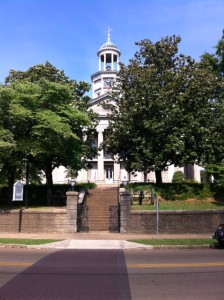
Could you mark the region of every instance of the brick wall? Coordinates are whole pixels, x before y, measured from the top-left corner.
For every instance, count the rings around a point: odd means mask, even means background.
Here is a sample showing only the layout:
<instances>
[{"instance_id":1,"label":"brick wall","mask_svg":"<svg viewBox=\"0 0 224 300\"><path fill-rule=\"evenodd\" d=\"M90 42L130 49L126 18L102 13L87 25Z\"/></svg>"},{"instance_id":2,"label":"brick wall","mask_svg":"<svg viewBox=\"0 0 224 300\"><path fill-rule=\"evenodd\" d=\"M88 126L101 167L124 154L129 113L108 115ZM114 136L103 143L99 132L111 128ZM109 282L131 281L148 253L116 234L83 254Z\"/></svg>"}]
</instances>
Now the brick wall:
<instances>
[{"instance_id":1,"label":"brick wall","mask_svg":"<svg viewBox=\"0 0 224 300\"><path fill-rule=\"evenodd\" d=\"M65 209L49 209L44 210L31 209L3 211L0 211L0 232L32 232L34 233L39 232L48 232L46 233L55 232L69 232L70 228L68 221L67 210Z\"/></svg>"},{"instance_id":2,"label":"brick wall","mask_svg":"<svg viewBox=\"0 0 224 300\"><path fill-rule=\"evenodd\" d=\"M13 210L0 210L0 232L33 232L31 233L45 232L72 233L77 232L77 210L74 200L70 199L67 208L56 209L50 208L39 210L35 209ZM196 234L198 233L213 234L218 225L224 222L224 210L204 210L199 211L160 211L159 216L159 234ZM141 233L156 234L156 211L129 211L128 207L122 205L121 232L134 233ZM124 201L126 202L125 196Z\"/></svg>"},{"instance_id":3,"label":"brick wall","mask_svg":"<svg viewBox=\"0 0 224 300\"><path fill-rule=\"evenodd\" d=\"M77 201L78 193L71 191L66 193L67 195L67 206L64 208L56 208L34 209L30 208L28 209L0 210L0 232L17 232L36 233L40 232L53 233L72 233L77 232Z\"/></svg>"},{"instance_id":4,"label":"brick wall","mask_svg":"<svg viewBox=\"0 0 224 300\"><path fill-rule=\"evenodd\" d=\"M224 223L224 210L202 210L198 211L159 211L159 233L164 234L201 234L206 233L213 234L219 224ZM157 226L157 217L155 211L134 211L130 212L129 227L128 233L142 233L156 234Z\"/></svg>"}]
</instances>

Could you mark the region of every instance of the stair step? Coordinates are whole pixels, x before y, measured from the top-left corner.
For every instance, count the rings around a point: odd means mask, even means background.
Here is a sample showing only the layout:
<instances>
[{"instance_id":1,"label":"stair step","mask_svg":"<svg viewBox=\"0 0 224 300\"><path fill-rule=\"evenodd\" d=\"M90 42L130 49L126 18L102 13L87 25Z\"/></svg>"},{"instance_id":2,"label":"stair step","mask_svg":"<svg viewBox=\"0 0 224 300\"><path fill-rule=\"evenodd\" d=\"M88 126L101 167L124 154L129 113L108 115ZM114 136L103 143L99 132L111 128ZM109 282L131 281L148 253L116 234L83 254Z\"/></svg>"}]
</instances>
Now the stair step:
<instances>
[{"instance_id":1,"label":"stair step","mask_svg":"<svg viewBox=\"0 0 224 300\"><path fill-rule=\"evenodd\" d=\"M89 194L87 198L88 216L88 226L90 231L108 231L109 229L110 217L110 207L113 206L117 206L119 202L118 201L118 189L117 187L107 188L109 187L105 187L101 188L97 188L89 191Z\"/></svg>"}]
</instances>

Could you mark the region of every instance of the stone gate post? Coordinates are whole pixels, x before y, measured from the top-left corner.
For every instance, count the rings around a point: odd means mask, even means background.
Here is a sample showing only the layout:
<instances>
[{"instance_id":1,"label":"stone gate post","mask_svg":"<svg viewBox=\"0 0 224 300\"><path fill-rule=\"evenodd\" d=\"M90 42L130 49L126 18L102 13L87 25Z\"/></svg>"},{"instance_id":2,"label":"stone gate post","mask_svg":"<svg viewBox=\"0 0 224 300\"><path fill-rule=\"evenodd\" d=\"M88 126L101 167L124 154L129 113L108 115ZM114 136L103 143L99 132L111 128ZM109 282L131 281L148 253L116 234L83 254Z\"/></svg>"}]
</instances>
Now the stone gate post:
<instances>
[{"instance_id":1,"label":"stone gate post","mask_svg":"<svg viewBox=\"0 0 224 300\"><path fill-rule=\"evenodd\" d=\"M131 193L124 190L125 189L120 189L119 193L120 199L120 233L128 233L129 223L130 218L131 200Z\"/></svg>"},{"instance_id":2,"label":"stone gate post","mask_svg":"<svg viewBox=\"0 0 224 300\"><path fill-rule=\"evenodd\" d=\"M78 196L78 192L72 191L68 191L67 193L66 191L67 201L67 207L66 205L68 220L68 232L75 233L77 232L77 210Z\"/></svg>"}]
</instances>

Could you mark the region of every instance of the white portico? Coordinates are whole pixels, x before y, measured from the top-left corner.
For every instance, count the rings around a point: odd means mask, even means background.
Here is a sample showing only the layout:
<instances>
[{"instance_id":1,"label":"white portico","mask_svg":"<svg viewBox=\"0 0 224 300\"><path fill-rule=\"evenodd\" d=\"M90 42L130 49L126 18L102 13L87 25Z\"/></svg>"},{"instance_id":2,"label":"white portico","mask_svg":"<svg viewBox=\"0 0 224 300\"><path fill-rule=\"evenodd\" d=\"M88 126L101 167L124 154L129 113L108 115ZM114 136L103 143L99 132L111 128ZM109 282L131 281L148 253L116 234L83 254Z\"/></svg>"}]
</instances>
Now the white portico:
<instances>
[{"instance_id":1,"label":"white portico","mask_svg":"<svg viewBox=\"0 0 224 300\"><path fill-rule=\"evenodd\" d=\"M116 105L115 100L111 96L112 83L117 79L117 73L119 70L119 64L121 52L111 41L111 29L108 29L107 40L100 48L97 53L98 59L98 71L91 76L92 84L92 93L91 109L98 114L99 125L97 125L94 146L98 148L103 141L106 130L109 124L108 115L110 111L102 107L101 103L108 100L111 104ZM90 167L87 171L82 169L77 179L84 181L96 182L98 184L111 184L118 183L122 180L121 175L121 169L120 164L115 164L110 155L101 150L96 157L89 162ZM124 169L123 172L127 173Z\"/></svg>"}]
</instances>

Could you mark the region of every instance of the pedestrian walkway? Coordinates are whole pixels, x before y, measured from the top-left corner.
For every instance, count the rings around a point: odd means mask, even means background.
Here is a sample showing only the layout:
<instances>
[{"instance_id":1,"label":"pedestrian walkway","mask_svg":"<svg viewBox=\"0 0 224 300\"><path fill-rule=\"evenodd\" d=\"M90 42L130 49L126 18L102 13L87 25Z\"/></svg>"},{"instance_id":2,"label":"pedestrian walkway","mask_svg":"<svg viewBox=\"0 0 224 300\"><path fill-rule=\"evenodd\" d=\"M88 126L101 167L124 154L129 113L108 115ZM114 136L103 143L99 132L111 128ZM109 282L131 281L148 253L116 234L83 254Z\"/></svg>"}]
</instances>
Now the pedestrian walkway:
<instances>
[{"instance_id":1,"label":"pedestrian walkway","mask_svg":"<svg viewBox=\"0 0 224 300\"><path fill-rule=\"evenodd\" d=\"M55 242L41 245L35 246L36 248L63 249L153 249L153 247L149 245L145 245L137 243L131 242L134 240L158 239L162 239L173 238L171 239L189 238L202 239L200 238L211 239L211 234L192 234L180 235L181 234L166 235L130 234L111 233L103 231L101 232L77 233L72 234L54 233L0 233L0 238L9 238L32 239L47 239L60 240Z\"/></svg>"},{"instance_id":2,"label":"pedestrian walkway","mask_svg":"<svg viewBox=\"0 0 224 300\"><path fill-rule=\"evenodd\" d=\"M64 240L68 239L77 240L123 240L146 239L154 239L158 238L163 239L168 239L173 238L171 239L190 238L211 238L213 233L201 234L161 234L157 235L147 234L135 234L131 233L127 234L119 233L112 233L105 231L90 231L92 232L72 233L16 233L0 232L0 238L21 238L26 239L24 238L33 239L57 239Z\"/></svg>"},{"instance_id":3,"label":"pedestrian walkway","mask_svg":"<svg viewBox=\"0 0 224 300\"><path fill-rule=\"evenodd\" d=\"M37 248L60 249L124 249L153 249L153 246L149 245L145 245L137 243L125 241L126 240L65 240L61 241L47 244L42 244L44 245L37 246Z\"/></svg>"}]
</instances>

